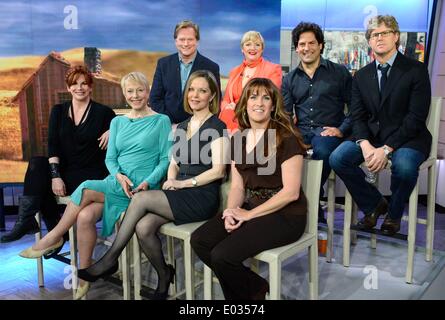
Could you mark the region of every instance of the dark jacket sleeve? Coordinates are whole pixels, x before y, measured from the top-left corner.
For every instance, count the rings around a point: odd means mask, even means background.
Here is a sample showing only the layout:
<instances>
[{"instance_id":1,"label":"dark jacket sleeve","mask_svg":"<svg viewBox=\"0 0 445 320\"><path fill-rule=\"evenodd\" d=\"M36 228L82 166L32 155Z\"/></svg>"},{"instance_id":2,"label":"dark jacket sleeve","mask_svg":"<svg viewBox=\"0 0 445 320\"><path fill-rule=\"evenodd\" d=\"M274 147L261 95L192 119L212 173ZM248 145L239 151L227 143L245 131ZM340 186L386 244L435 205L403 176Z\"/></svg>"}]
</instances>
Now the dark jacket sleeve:
<instances>
[{"instance_id":1,"label":"dark jacket sleeve","mask_svg":"<svg viewBox=\"0 0 445 320\"><path fill-rule=\"evenodd\" d=\"M55 157L60 157L59 135L60 127L59 129L61 106L56 104L51 110L48 127L48 158Z\"/></svg>"},{"instance_id":2,"label":"dark jacket sleeve","mask_svg":"<svg viewBox=\"0 0 445 320\"><path fill-rule=\"evenodd\" d=\"M409 95L409 99L408 111L403 120L402 124L397 131L396 131L387 139L386 144L392 148L397 149L408 141L418 136L421 132L425 130L425 126L429 111L431 100L431 87L427 68L422 64L419 63L409 71L412 73L413 79L411 89L407 94Z\"/></svg>"},{"instance_id":3,"label":"dark jacket sleeve","mask_svg":"<svg viewBox=\"0 0 445 320\"><path fill-rule=\"evenodd\" d=\"M219 89L220 95L221 97L220 69L219 65L213 61L197 52L197 55L195 60L195 64L197 64L192 67L192 72L196 71L201 69L210 71L215 77Z\"/></svg>"},{"instance_id":4,"label":"dark jacket sleeve","mask_svg":"<svg viewBox=\"0 0 445 320\"><path fill-rule=\"evenodd\" d=\"M351 99L352 81L352 77L350 73L346 68L342 66L343 70L343 86L342 90L343 100L348 110L344 120L340 126L339 125L339 130L344 134L342 135L346 136L350 133L352 126L351 111L350 113L351 107Z\"/></svg>"},{"instance_id":5,"label":"dark jacket sleeve","mask_svg":"<svg viewBox=\"0 0 445 320\"><path fill-rule=\"evenodd\" d=\"M212 71L214 74L217 81L217 83L221 99L222 99L221 95L221 91L220 74L220 70L219 65L215 63L214 71Z\"/></svg>"},{"instance_id":6,"label":"dark jacket sleeve","mask_svg":"<svg viewBox=\"0 0 445 320\"><path fill-rule=\"evenodd\" d=\"M157 64L156 70L154 75L152 87L151 88L149 100L150 100L150 105L156 112L165 114L166 112L165 99L164 101L165 96L165 92L163 83L162 60L159 60Z\"/></svg>"},{"instance_id":7,"label":"dark jacket sleeve","mask_svg":"<svg viewBox=\"0 0 445 320\"><path fill-rule=\"evenodd\" d=\"M215 77L219 91L220 95L220 99L222 100L221 92L220 73L220 69L218 64L207 58L201 55L199 55L200 62L199 65L196 70L203 69L210 71Z\"/></svg>"},{"instance_id":8,"label":"dark jacket sleeve","mask_svg":"<svg viewBox=\"0 0 445 320\"><path fill-rule=\"evenodd\" d=\"M292 96L292 74L294 73L288 73L284 78L282 83L281 90L283 98L283 103L286 111L292 115L294 114L293 106L294 102Z\"/></svg>"},{"instance_id":9,"label":"dark jacket sleeve","mask_svg":"<svg viewBox=\"0 0 445 320\"><path fill-rule=\"evenodd\" d=\"M359 140L364 139L369 140L371 135L368 125L368 111L366 108L362 99L362 94L359 87L357 78L357 74L352 81L351 104L350 111L352 120L353 136L355 140Z\"/></svg>"}]
</instances>

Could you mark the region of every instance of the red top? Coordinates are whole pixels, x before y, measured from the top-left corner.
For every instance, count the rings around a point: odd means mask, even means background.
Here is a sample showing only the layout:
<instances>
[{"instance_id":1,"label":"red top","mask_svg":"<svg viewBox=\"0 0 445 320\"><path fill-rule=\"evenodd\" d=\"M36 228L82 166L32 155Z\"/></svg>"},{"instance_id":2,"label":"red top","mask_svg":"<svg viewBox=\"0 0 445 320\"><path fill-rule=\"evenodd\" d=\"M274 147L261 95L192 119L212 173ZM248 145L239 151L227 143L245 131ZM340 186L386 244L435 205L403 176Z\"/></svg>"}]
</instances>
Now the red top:
<instances>
[{"instance_id":1,"label":"red top","mask_svg":"<svg viewBox=\"0 0 445 320\"><path fill-rule=\"evenodd\" d=\"M227 105L232 102L237 103L241 97L242 93L242 79L244 70L246 66L255 67L247 64L244 60L244 62L231 70L228 83L226 88L224 97L221 104L221 111L219 117L226 125L228 130L232 132L238 130L238 124L235 118L235 111L231 109L226 109ZM256 78L268 78L281 90L282 74L281 66L260 58L257 63L255 72L251 79Z\"/></svg>"}]
</instances>

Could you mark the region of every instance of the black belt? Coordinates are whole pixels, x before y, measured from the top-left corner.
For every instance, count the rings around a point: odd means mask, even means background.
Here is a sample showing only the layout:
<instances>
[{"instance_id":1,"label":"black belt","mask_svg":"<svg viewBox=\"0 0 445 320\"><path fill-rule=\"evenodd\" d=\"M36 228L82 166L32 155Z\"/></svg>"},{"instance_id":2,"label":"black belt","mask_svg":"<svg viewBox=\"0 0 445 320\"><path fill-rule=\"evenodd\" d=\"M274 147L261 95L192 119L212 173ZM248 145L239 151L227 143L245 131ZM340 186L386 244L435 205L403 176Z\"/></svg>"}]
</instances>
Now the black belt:
<instances>
[{"instance_id":1,"label":"black belt","mask_svg":"<svg viewBox=\"0 0 445 320\"><path fill-rule=\"evenodd\" d=\"M269 199L279 192L282 188L273 188L271 189L267 188L253 189L247 188L246 191L246 198L252 198L254 197L262 199Z\"/></svg>"}]
</instances>

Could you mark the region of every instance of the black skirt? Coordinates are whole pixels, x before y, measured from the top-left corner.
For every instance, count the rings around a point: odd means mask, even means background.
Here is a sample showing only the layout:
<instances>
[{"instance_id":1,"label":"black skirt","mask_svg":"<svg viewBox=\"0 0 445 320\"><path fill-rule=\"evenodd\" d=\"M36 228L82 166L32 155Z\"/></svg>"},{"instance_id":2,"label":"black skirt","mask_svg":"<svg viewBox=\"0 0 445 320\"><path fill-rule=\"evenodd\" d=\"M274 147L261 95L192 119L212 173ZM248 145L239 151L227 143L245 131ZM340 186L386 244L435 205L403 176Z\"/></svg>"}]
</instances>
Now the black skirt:
<instances>
[{"instance_id":1,"label":"black skirt","mask_svg":"<svg viewBox=\"0 0 445 320\"><path fill-rule=\"evenodd\" d=\"M220 181L216 181L209 184L201 186L176 190L163 190L167 197L171 209L175 219L174 223L177 225L207 220L215 216L218 212L220 201Z\"/></svg>"}]
</instances>

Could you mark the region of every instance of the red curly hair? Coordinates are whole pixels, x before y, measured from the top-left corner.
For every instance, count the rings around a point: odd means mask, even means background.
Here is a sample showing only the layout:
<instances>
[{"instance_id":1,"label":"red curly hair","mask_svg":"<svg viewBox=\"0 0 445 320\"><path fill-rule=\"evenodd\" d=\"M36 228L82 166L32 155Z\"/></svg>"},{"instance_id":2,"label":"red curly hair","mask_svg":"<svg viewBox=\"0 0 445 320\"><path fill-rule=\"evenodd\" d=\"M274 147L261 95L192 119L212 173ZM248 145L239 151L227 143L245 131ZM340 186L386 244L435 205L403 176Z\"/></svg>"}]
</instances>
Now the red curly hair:
<instances>
[{"instance_id":1,"label":"red curly hair","mask_svg":"<svg viewBox=\"0 0 445 320\"><path fill-rule=\"evenodd\" d=\"M68 87L69 87L76 83L77 80L82 74L85 78L85 80L90 87L92 86L93 82L93 77L86 67L79 65L77 66L71 67L67 72L65 76L65 81Z\"/></svg>"}]
</instances>

